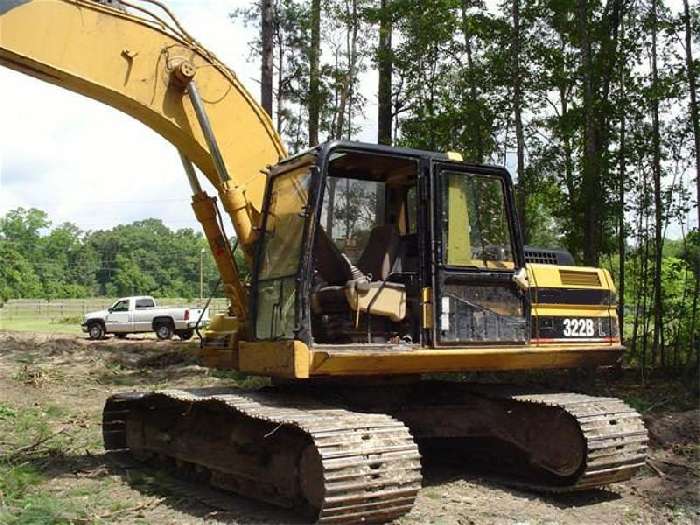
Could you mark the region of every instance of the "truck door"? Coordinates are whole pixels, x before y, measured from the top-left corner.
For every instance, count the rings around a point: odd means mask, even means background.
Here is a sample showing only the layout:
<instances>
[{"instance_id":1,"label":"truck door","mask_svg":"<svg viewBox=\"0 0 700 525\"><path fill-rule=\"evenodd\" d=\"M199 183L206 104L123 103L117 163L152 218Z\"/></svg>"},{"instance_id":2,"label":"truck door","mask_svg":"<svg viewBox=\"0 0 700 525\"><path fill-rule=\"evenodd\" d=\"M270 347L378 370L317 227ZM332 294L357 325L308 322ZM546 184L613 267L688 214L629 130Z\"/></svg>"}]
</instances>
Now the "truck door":
<instances>
[{"instance_id":1,"label":"truck door","mask_svg":"<svg viewBox=\"0 0 700 525\"><path fill-rule=\"evenodd\" d=\"M148 332L152 330L155 304L153 299L149 298L140 298L135 300L135 307L133 311L131 320L133 324L132 329L135 332Z\"/></svg>"},{"instance_id":2,"label":"truck door","mask_svg":"<svg viewBox=\"0 0 700 525\"><path fill-rule=\"evenodd\" d=\"M495 343L525 343L528 337L527 306L526 298L513 280L515 273L524 266L515 219L508 173L499 168L478 166L470 167L462 163L440 162L433 166L434 224L433 231L435 246L433 283L435 311L433 339L436 346L462 346L466 344Z\"/></svg>"},{"instance_id":3,"label":"truck door","mask_svg":"<svg viewBox=\"0 0 700 525\"><path fill-rule=\"evenodd\" d=\"M133 330L133 324L131 320L130 301L129 299L124 299L119 301L112 306L109 311L105 321L106 330L113 333L120 332L129 332Z\"/></svg>"}]
</instances>

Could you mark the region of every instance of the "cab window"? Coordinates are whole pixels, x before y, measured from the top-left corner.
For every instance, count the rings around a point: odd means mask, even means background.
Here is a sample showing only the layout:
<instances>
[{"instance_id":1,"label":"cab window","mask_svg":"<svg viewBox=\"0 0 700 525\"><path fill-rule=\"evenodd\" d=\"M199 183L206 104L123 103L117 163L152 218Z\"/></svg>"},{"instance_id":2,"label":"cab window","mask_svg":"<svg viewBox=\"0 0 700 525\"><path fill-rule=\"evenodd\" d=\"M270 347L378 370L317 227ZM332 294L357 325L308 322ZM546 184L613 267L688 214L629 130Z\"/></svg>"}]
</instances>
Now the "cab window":
<instances>
[{"instance_id":1,"label":"cab window","mask_svg":"<svg viewBox=\"0 0 700 525\"><path fill-rule=\"evenodd\" d=\"M508 226L502 180L498 178L461 172L445 171L441 178L442 208L442 234L445 247L443 251L443 263L449 266L474 267L481 267L497 269L514 269L514 264L510 230Z\"/></svg>"},{"instance_id":2,"label":"cab window","mask_svg":"<svg viewBox=\"0 0 700 525\"><path fill-rule=\"evenodd\" d=\"M332 240L338 249L348 257L352 264L357 264L360 257L364 252L372 230L378 226L384 224L386 187L384 181L366 180L328 176L322 206L320 225Z\"/></svg>"},{"instance_id":3,"label":"cab window","mask_svg":"<svg viewBox=\"0 0 700 525\"><path fill-rule=\"evenodd\" d=\"M299 269L311 178L311 172L308 165L277 176L273 179L266 219L261 245L257 289L256 338L261 339L293 338L295 323L295 301L296 275Z\"/></svg>"},{"instance_id":4,"label":"cab window","mask_svg":"<svg viewBox=\"0 0 700 525\"><path fill-rule=\"evenodd\" d=\"M111 308L112 312L120 312L129 311L129 301L127 300L120 300L115 303Z\"/></svg>"},{"instance_id":5,"label":"cab window","mask_svg":"<svg viewBox=\"0 0 700 525\"><path fill-rule=\"evenodd\" d=\"M152 308L156 305L154 305L154 301L151 299L137 299L135 303L135 308L138 309L143 309Z\"/></svg>"}]
</instances>

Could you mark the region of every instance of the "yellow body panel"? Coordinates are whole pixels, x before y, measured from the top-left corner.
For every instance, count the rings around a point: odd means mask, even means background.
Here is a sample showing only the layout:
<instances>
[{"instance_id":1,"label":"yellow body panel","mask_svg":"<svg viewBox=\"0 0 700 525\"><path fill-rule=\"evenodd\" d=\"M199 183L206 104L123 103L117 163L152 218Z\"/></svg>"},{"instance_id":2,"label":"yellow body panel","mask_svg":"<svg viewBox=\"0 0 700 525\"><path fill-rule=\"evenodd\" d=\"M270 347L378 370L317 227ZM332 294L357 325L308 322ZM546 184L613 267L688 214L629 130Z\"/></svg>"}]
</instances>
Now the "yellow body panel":
<instances>
[{"instance_id":1,"label":"yellow body panel","mask_svg":"<svg viewBox=\"0 0 700 525\"><path fill-rule=\"evenodd\" d=\"M240 341L239 345L238 358L238 369L243 372L247 372L262 375L267 375L275 377L300 378L308 378L310 373L311 352L303 342L297 341L263 342L252 343Z\"/></svg>"},{"instance_id":2,"label":"yellow body panel","mask_svg":"<svg viewBox=\"0 0 700 525\"><path fill-rule=\"evenodd\" d=\"M448 233L447 264L457 266L469 266L473 264L472 257L469 227L469 212L466 192L462 184L463 180L462 177L452 176L448 176Z\"/></svg>"},{"instance_id":3,"label":"yellow body panel","mask_svg":"<svg viewBox=\"0 0 700 525\"><path fill-rule=\"evenodd\" d=\"M573 317L577 316L594 317L616 317L617 314L615 308L608 307L607 305L599 306L601 305L535 305L532 310L532 316Z\"/></svg>"},{"instance_id":4,"label":"yellow body panel","mask_svg":"<svg viewBox=\"0 0 700 525\"><path fill-rule=\"evenodd\" d=\"M448 372L526 370L558 368L573 368L582 366L607 365L613 364L619 360L623 350L619 345L603 346L589 343L542 347L528 346L511 346L458 348L446 350L425 349L427 350L373 352L369 349L363 352L341 351L324 351L314 350L310 374L316 376L415 374Z\"/></svg>"},{"instance_id":5,"label":"yellow body panel","mask_svg":"<svg viewBox=\"0 0 700 525\"><path fill-rule=\"evenodd\" d=\"M573 343L540 347L531 345L493 346L478 346L466 348L438 349L417 349L403 348L374 350L369 345L363 349L344 350L340 347L326 348L320 347L310 348L298 341L276 341L272 342L240 342L237 367L241 372L277 377L303 379L312 377L335 376L395 375L471 371L524 370L604 365L615 364L621 357L623 348L618 344L584 343ZM215 351L202 355L207 366L216 366L222 359Z\"/></svg>"},{"instance_id":6,"label":"yellow body panel","mask_svg":"<svg viewBox=\"0 0 700 525\"><path fill-rule=\"evenodd\" d=\"M564 287L574 289L606 289L615 294L615 287L608 271L604 269L591 267L568 266L528 263L527 265L528 277L531 287L548 288L560 288ZM589 282L585 284L568 284L562 281L562 273L571 274L578 274L582 276L596 276L598 283L596 284Z\"/></svg>"}]
</instances>

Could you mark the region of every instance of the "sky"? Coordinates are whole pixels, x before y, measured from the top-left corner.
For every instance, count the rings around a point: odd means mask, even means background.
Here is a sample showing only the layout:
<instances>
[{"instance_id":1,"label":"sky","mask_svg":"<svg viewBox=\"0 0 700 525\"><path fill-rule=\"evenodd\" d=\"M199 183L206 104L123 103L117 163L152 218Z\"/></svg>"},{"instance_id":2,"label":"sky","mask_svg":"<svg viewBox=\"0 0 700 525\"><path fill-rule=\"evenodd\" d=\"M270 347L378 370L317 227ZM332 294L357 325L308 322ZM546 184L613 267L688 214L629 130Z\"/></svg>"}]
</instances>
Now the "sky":
<instances>
[{"instance_id":1,"label":"sky","mask_svg":"<svg viewBox=\"0 0 700 525\"><path fill-rule=\"evenodd\" d=\"M171 228L200 228L189 206L190 191L175 148L153 131L126 115L90 99L10 70L0 67L0 114L2 118L0 129L0 215L18 207L35 207L47 212L54 225L69 221L85 230L96 230L151 217L159 218ZM259 99L259 63L250 61L248 42L255 36L252 29L231 21L228 14L236 8L249 6L253 0L168 0L168 5L191 34L231 67L255 98ZM360 87L367 101L358 140L376 142L376 72L369 68L361 77ZM680 230L674 226L668 232L671 237L680 236ZM509 158L507 168L515 172L514 159Z\"/></svg>"},{"instance_id":2,"label":"sky","mask_svg":"<svg viewBox=\"0 0 700 525\"><path fill-rule=\"evenodd\" d=\"M150 217L158 218L171 228L200 228L189 205L191 194L176 149L156 133L130 117L98 102L0 66L0 114L2 118L0 129L0 215L18 207L35 207L47 212L54 225L69 221L86 230L102 229ZM235 72L254 97L259 99L259 64L250 62L248 42L255 36L252 29L231 21L228 14L237 7L247 7L252 0L168 0L168 5L191 34L211 50ZM366 121L360 140L373 140L375 126ZM371 117L376 111L376 97L369 93L367 113ZM376 85L371 73L361 82L368 87Z\"/></svg>"}]
</instances>

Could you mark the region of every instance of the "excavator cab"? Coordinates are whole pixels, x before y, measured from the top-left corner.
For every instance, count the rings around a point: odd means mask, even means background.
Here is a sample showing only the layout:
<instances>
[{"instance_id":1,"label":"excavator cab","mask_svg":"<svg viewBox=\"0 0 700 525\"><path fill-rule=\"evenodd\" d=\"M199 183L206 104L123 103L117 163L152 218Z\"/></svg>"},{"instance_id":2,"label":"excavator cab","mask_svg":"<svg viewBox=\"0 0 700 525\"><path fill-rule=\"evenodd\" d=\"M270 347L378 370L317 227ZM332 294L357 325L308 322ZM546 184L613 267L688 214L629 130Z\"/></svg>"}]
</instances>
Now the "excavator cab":
<instances>
[{"instance_id":1,"label":"excavator cab","mask_svg":"<svg viewBox=\"0 0 700 525\"><path fill-rule=\"evenodd\" d=\"M296 339L310 346L339 345L375 345L379 348L452 346L474 343L524 343L527 339L527 297L514 278L524 267L508 172L501 168L468 165L437 153L335 141L283 162L272 169L263 208L263 221L254 270L252 305L256 340Z\"/></svg>"}]
</instances>

